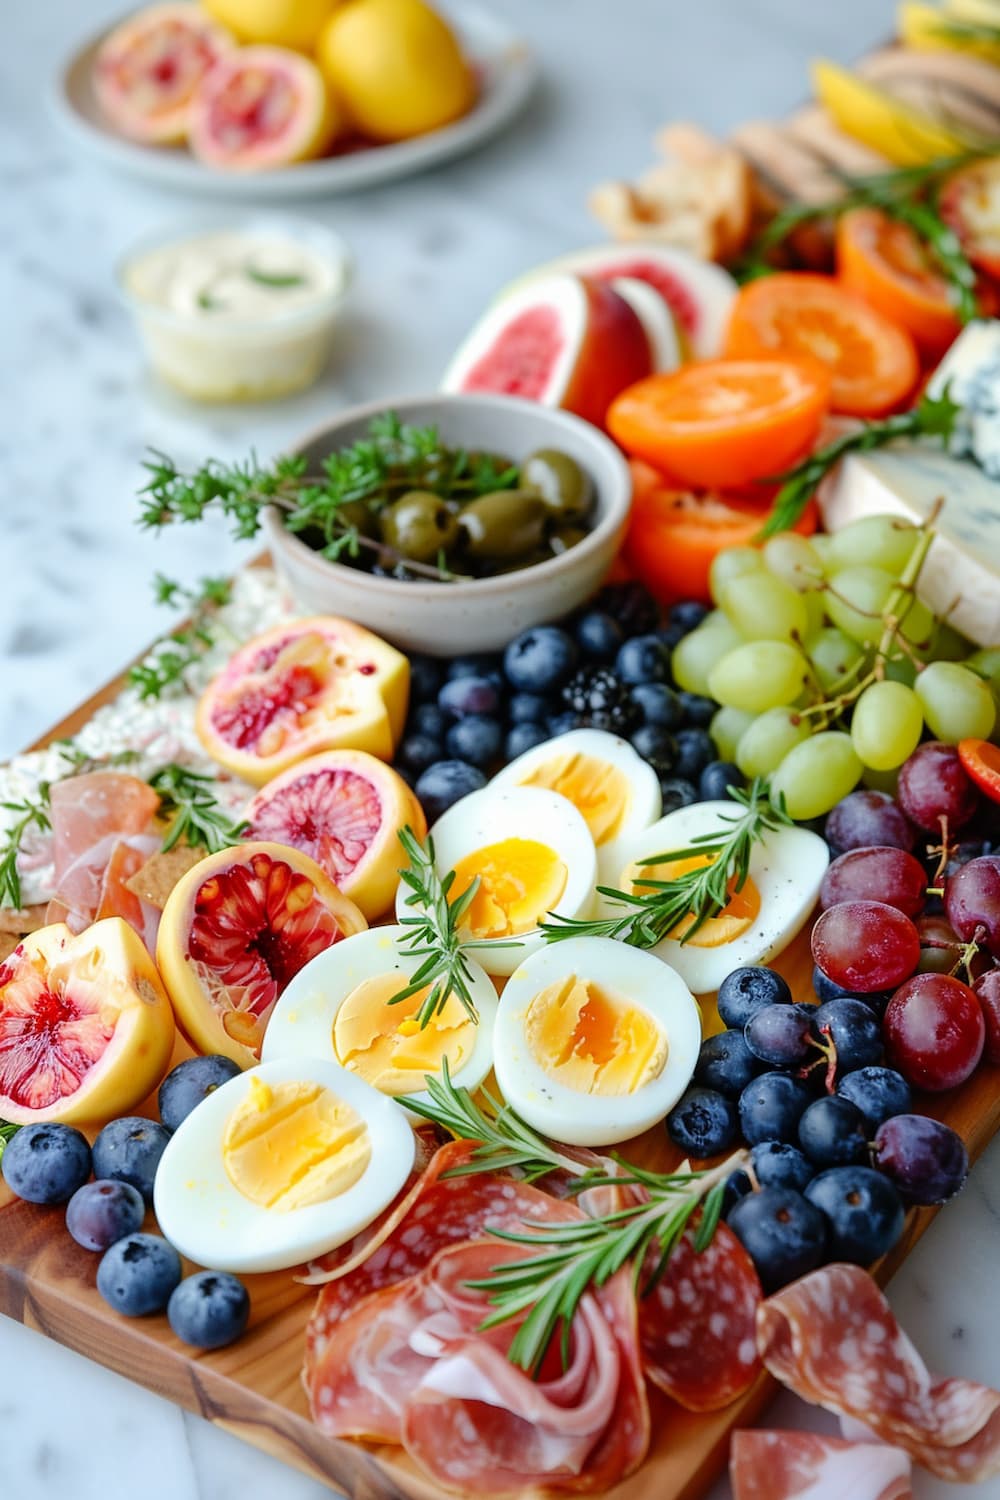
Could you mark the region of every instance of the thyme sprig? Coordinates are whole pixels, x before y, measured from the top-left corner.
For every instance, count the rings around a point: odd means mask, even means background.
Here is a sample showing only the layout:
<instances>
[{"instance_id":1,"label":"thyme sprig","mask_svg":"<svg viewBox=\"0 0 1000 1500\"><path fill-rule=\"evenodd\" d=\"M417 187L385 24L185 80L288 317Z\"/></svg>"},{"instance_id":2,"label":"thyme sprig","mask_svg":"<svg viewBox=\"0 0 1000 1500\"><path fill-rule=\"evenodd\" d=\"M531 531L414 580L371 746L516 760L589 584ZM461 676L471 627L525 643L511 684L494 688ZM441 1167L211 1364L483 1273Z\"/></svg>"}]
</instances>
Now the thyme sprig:
<instances>
[{"instance_id":1,"label":"thyme sprig","mask_svg":"<svg viewBox=\"0 0 1000 1500\"><path fill-rule=\"evenodd\" d=\"M0 845L0 905L20 909L22 904L22 890L17 861L23 840L30 829L34 828L41 832L48 832L51 827L49 811L49 783L44 781L39 784L38 796L34 800L27 798L0 802L0 807L14 814L14 819L3 832L3 841Z\"/></svg>"},{"instance_id":2,"label":"thyme sprig","mask_svg":"<svg viewBox=\"0 0 1000 1500\"><path fill-rule=\"evenodd\" d=\"M149 779L149 784L161 798L159 813L169 818L161 849L168 851L182 841L193 847L204 847L208 853L215 853L240 841L248 826L244 821L234 821L212 796L213 779L171 762L157 771Z\"/></svg>"},{"instance_id":3,"label":"thyme sprig","mask_svg":"<svg viewBox=\"0 0 1000 1500\"><path fill-rule=\"evenodd\" d=\"M657 854L637 862L642 868L683 861L704 860L670 879L637 879L631 893L613 887L597 887L600 893L622 908L621 915L581 920L550 913L551 920L540 924L548 943L579 936L608 937L639 948L651 948L670 935L682 942L688 941L729 903L732 890L739 892L747 881L753 848L765 832L793 824L781 805L770 801L767 784L757 777L747 789L728 789L735 805L733 817L724 816L727 829L695 836L689 846Z\"/></svg>"},{"instance_id":4,"label":"thyme sprig","mask_svg":"<svg viewBox=\"0 0 1000 1500\"><path fill-rule=\"evenodd\" d=\"M21 1127L17 1124L7 1122L0 1120L0 1160L2 1160L3 1154L7 1145L16 1133Z\"/></svg>"},{"instance_id":5,"label":"thyme sprig","mask_svg":"<svg viewBox=\"0 0 1000 1500\"><path fill-rule=\"evenodd\" d=\"M157 572L152 583L156 603L168 606L185 606L189 612L188 623L173 632L141 662L129 668L128 681L144 700L158 698L173 685L184 682L186 673L217 641L217 632L213 623L215 615L231 599L232 583L225 577L203 577L196 588L189 588Z\"/></svg>"}]
</instances>

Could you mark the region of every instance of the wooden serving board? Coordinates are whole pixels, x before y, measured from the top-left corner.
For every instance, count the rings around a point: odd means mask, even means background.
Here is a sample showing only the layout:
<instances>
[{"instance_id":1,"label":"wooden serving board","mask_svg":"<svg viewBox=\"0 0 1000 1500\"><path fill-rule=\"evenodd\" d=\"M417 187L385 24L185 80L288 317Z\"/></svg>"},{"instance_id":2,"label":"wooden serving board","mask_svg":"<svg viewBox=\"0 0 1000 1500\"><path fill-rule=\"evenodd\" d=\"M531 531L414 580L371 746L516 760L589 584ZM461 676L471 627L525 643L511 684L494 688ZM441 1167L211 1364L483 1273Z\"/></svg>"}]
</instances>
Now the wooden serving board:
<instances>
[{"instance_id":1,"label":"wooden serving board","mask_svg":"<svg viewBox=\"0 0 1000 1500\"><path fill-rule=\"evenodd\" d=\"M290 1271L246 1278L252 1301L250 1328L237 1344L217 1352L194 1351L174 1337L164 1316L130 1320L114 1314L96 1292L97 1257L78 1247L66 1232L62 1208L43 1208L14 1199L0 1182L0 1311L208 1419L357 1500L446 1500L446 1493L422 1476L399 1448L327 1438L312 1424L300 1380L305 1324L317 1293L296 1283ZM752 1424L777 1392L775 1383L763 1375L744 1397L719 1413L692 1415L652 1390L654 1444L640 1471L607 1493L611 1500L698 1500L726 1464L731 1429ZM962 1135L974 1160L1000 1127L998 1074L984 1065L962 1089L920 1102L921 1109L947 1122ZM96 710L117 695L125 678L116 678L30 747L74 735ZM777 964L799 998L811 998L811 959L805 933L788 949ZM669 1170L679 1159L659 1129L622 1146L623 1153L645 1164ZM911 1211L902 1240L876 1271L880 1282L887 1281L928 1226L937 1209ZM706 1030L719 1028L715 1015L706 1015ZM179 1042L176 1061L189 1049ZM150 1100L144 1112L155 1115L155 1103Z\"/></svg>"}]
</instances>

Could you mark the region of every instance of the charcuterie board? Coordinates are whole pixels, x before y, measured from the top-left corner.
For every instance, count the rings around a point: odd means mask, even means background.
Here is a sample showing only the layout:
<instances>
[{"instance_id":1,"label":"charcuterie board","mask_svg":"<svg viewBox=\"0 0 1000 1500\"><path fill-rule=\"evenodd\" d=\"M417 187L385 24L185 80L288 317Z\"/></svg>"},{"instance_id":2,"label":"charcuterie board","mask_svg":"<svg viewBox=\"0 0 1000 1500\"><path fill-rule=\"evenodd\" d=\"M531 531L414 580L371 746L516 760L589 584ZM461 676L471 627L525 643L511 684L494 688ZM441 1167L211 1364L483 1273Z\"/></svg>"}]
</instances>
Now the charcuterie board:
<instances>
[{"instance_id":1,"label":"charcuterie board","mask_svg":"<svg viewBox=\"0 0 1000 1500\"><path fill-rule=\"evenodd\" d=\"M443 1492L420 1475L399 1448L329 1439L312 1424L300 1380L305 1324L316 1293L285 1272L247 1278L253 1308L249 1333L234 1346L212 1353L194 1353L173 1336L164 1317L128 1320L110 1311L95 1289L96 1260L64 1234L62 1209L44 1209L16 1200L0 1185L0 1311L208 1419L357 1500L443 1500ZM726 1461L730 1431L753 1422L776 1392L775 1384L765 1375L741 1399L716 1414L692 1414L652 1392L654 1444L640 1471L608 1493L621 1500L695 1500L715 1478ZM921 1099L919 1108L946 1121L962 1135L974 1160L1000 1127L1000 1091L996 1072L982 1066L966 1085L935 1100ZM32 748L75 734L99 707L119 693L123 678L109 683L47 733ZM800 998L810 994L811 960L806 936L800 936L776 964ZM903 1238L877 1271L880 1282L888 1280L929 1225L936 1210L911 1211ZM653 1131L622 1148L631 1159L665 1169L677 1160L661 1131Z\"/></svg>"}]
</instances>

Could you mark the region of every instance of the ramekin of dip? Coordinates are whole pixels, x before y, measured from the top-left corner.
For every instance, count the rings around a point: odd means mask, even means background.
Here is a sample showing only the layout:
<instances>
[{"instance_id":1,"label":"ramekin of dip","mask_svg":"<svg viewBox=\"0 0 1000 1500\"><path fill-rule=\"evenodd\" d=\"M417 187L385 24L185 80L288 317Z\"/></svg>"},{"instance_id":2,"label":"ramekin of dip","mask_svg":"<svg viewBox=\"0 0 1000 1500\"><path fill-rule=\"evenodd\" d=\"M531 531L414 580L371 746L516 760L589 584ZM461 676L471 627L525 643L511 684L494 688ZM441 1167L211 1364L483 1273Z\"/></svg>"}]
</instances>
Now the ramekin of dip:
<instances>
[{"instance_id":1,"label":"ramekin of dip","mask_svg":"<svg viewBox=\"0 0 1000 1500\"><path fill-rule=\"evenodd\" d=\"M320 224L285 216L265 216L219 227L205 228L148 240L125 258L118 272L119 284L131 308L152 368L159 376L191 398L204 401L255 401L275 398L306 387L317 379L329 356L335 319L352 274L352 257L343 239Z\"/></svg>"}]
</instances>

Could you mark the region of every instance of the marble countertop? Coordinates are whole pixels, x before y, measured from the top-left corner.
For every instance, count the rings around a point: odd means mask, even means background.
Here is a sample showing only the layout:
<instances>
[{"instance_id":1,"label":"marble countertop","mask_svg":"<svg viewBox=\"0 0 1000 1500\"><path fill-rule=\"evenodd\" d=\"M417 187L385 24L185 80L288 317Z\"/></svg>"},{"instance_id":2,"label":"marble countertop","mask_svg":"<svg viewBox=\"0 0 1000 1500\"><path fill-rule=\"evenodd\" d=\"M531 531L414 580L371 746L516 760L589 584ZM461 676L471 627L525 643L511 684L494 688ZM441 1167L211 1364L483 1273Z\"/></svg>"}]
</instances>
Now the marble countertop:
<instances>
[{"instance_id":1,"label":"marble countertop","mask_svg":"<svg viewBox=\"0 0 1000 1500\"><path fill-rule=\"evenodd\" d=\"M359 272L330 370L318 389L273 407L199 409L168 394L146 376L127 314L117 300L113 272L118 257L153 227L199 216L199 205L91 167L53 130L43 103L52 75L71 44L122 9L122 0L49 0L11 9L0 67L0 192L5 208L0 248L0 373L4 395L0 437L3 586L0 590L0 756L13 752L98 686L170 622L152 603L149 581L155 569L188 580L235 566L242 554L221 529L151 539L133 526L142 453L151 444L188 463L204 456L278 451L321 417L352 401L431 389L456 341L498 286L538 260L601 238L585 212L585 191L598 179L635 172L650 159L652 132L667 118L692 118L719 130L741 119L779 114L804 95L806 61L817 53L847 59L890 32L894 0L841 0L830 6L783 0L622 0L493 0L494 7L534 41L544 66L545 84L520 122L483 151L429 175L363 195L301 205L304 211L340 229L356 250ZM329 1491L196 1418L6 1320L0 1320L0 1495L20 1500L165 1500L321 1500ZM891 1285L896 1311L933 1368L1000 1384L1000 1307L994 1294L1000 1177L1000 1142L981 1161L960 1201L943 1214ZM773 1410L777 1425L833 1425L788 1397ZM953 1489L919 1477L918 1500L939 1500ZM1000 1500L1000 1480L975 1492Z\"/></svg>"}]
</instances>

